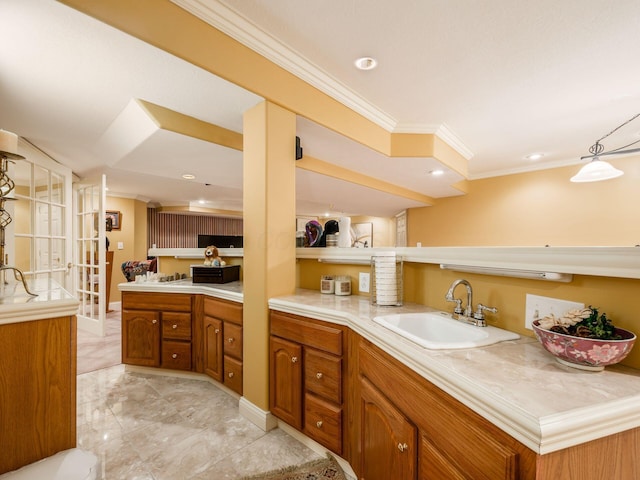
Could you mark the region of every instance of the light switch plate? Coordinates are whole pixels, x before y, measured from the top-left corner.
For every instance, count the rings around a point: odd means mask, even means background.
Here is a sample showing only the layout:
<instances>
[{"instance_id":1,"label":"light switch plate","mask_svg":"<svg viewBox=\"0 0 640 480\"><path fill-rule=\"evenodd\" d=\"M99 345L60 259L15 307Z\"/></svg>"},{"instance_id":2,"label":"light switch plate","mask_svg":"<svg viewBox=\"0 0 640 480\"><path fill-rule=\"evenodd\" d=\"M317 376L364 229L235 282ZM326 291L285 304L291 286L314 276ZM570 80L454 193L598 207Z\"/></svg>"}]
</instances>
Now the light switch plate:
<instances>
[{"instance_id":1,"label":"light switch plate","mask_svg":"<svg viewBox=\"0 0 640 480\"><path fill-rule=\"evenodd\" d=\"M124 243L122 242L117 242L117 246L118 250L120 250L124 249Z\"/></svg>"},{"instance_id":2,"label":"light switch plate","mask_svg":"<svg viewBox=\"0 0 640 480\"><path fill-rule=\"evenodd\" d=\"M359 275L359 291L364 293L368 293L370 290L370 274L365 272L360 272Z\"/></svg>"},{"instance_id":3,"label":"light switch plate","mask_svg":"<svg viewBox=\"0 0 640 480\"><path fill-rule=\"evenodd\" d=\"M531 330L532 328L531 324L534 320L542 318L550 314L559 317L569 310L580 308L584 308L584 303L575 302L530 294L526 294L525 321L525 327Z\"/></svg>"}]
</instances>

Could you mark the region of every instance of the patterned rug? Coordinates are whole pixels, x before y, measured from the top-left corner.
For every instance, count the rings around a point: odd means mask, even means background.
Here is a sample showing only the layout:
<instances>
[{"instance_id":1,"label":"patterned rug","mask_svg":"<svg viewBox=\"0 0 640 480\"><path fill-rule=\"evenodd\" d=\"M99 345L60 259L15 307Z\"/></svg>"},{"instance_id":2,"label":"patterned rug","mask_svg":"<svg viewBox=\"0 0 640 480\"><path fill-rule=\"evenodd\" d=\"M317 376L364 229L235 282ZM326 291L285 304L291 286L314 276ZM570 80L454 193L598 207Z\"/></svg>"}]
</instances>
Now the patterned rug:
<instances>
[{"instance_id":1,"label":"patterned rug","mask_svg":"<svg viewBox=\"0 0 640 480\"><path fill-rule=\"evenodd\" d=\"M240 480L347 480L342 470L333 457L328 456L328 458L316 460L305 464L286 468L249 477L245 477Z\"/></svg>"}]
</instances>

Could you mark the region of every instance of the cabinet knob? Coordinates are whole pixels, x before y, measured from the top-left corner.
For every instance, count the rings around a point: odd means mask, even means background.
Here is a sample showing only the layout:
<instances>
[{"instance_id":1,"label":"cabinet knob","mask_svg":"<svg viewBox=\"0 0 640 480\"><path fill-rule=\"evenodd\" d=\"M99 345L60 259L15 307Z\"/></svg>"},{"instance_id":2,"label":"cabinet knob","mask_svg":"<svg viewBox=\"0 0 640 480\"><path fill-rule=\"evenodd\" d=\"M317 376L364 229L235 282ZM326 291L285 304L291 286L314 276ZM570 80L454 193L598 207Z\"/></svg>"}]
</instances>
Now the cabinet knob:
<instances>
[{"instance_id":1,"label":"cabinet knob","mask_svg":"<svg viewBox=\"0 0 640 480\"><path fill-rule=\"evenodd\" d=\"M153 324L157 324L157 319L153 319L151 323Z\"/></svg>"},{"instance_id":2,"label":"cabinet knob","mask_svg":"<svg viewBox=\"0 0 640 480\"><path fill-rule=\"evenodd\" d=\"M215 335L216 334L220 333L220 329L218 328L217 327L214 331Z\"/></svg>"},{"instance_id":3,"label":"cabinet knob","mask_svg":"<svg viewBox=\"0 0 640 480\"><path fill-rule=\"evenodd\" d=\"M317 428L322 428L323 422L324 421L317 421L316 424Z\"/></svg>"},{"instance_id":4,"label":"cabinet knob","mask_svg":"<svg viewBox=\"0 0 640 480\"><path fill-rule=\"evenodd\" d=\"M234 342L234 338L233 337L229 337L231 338L228 338L228 343L232 343Z\"/></svg>"},{"instance_id":5,"label":"cabinet knob","mask_svg":"<svg viewBox=\"0 0 640 480\"><path fill-rule=\"evenodd\" d=\"M298 358L297 356L293 356L291 359L292 363L296 363L298 362Z\"/></svg>"},{"instance_id":6,"label":"cabinet knob","mask_svg":"<svg viewBox=\"0 0 640 480\"><path fill-rule=\"evenodd\" d=\"M173 359L175 359L179 356L178 355L177 353L173 353L172 356Z\"/></svg>"},{"instance_id":7,"label":"cabinet knob","mask_svg":"<svg viewBox=\"0 0 640 480\"><path fill-rule=\"evenodd\" d=\"M408 450L408 445L405 443L399 443L398 446L398 448L400 452L404 452Z\"/></svg>"},{"instance_id":8,"label":"cabinet knob","mask_svg":"<svg viewBox=\"0 0 640 480\"><path fill-rule=\"evenodd\" d=\"M234 373L233 372L229 372L228 375L229 378L233 378L234 377Z\"/></svg>"},{"instance_id":9,"label":"cabinet knob","mask_svg":"<svg viewBox=\"0 0 640 480\"><path fill-rule=\"evenodd\" d=\"M323 377L323 373L319 372L316 373L316 378L319 379L321 379Z\"/></svg>"},{"instance_id":10,"label":"cabinet knob","mask_svg":"<svg viewBox=\"0 0 640 480\"><path fill-rule=\"evenodd\" d=\"M172 327L173 329L177 329L178 325L177 324L173 324Z\"/></svg>"}]
</instances>

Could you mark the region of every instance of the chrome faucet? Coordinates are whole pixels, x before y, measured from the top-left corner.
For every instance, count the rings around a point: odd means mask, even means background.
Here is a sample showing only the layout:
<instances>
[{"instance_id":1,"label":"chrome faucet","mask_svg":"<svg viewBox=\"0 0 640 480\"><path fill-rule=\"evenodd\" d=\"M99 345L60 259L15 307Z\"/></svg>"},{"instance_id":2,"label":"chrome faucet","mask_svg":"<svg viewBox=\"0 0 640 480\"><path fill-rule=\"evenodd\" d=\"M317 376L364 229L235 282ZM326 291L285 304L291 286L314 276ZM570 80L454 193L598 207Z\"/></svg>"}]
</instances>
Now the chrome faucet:
<instances>
[{"instance_id":1,"label":"chrome faucet","mask_svg":"<svg viewBox=\"0 0 640 480\"><path fill-rule=\"evenodd\" d=\"M473 312L472 294L472 288L469 282L464 279L458 279L453 282L450 287L445 296L445 300L448 302L454 302L456 305L454 309L454 318L481 327L485 327L486 323L484 313L486 311L494 313L497 313L497 309L493 307L488 307L482 304L478 304L476 312ZM467 304L464 310L462 308L462 300L454 297L455 288L461 284L465 285L467 290Z\"/></svg>"},{"instance_id":2,"label":"chrome faucet","mask_svg":"<svg viewBox=\"0 0 640 480\"><path fill-rule=\"evenodd\" d=\"M464 315L466 317L471 317L473 309L472 298L472 289L471 285L467 280L463 279L456 279L451 285L445 296L445 300L448 302L455 302L456 306L454 309L454 314L460 315ZM456 287L461 284L466 285L467 295L467 306L463 312L461 305L462 301L459 299L454 298L454 291Z\"/></svg>"}]
</instances>

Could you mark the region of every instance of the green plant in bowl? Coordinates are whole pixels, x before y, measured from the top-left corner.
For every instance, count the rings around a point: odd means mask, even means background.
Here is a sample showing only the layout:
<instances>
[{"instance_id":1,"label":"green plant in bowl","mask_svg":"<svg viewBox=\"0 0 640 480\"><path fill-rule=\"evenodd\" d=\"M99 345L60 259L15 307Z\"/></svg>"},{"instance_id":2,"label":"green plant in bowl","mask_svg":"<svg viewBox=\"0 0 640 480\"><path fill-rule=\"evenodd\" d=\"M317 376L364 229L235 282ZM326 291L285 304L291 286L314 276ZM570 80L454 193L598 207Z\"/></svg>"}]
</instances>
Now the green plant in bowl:
<instances>
[{"instance_id":1,"label":"green plant in bowl","mask_svg":"<svg viewBox=\"0 0 640 480\"><path fill-rule=\"evenodd\" d=\"M600 315L596 308L591 307L587 309L572 310L559 317L551 315L539 320L535 320L532 324L536 336L546 350L555 356L558 362L567 366L600 372L606 366L620 362L626 357L633 347L636 337L634 333L614 326L604 313Z\"/></svg>"}]
</instances>

